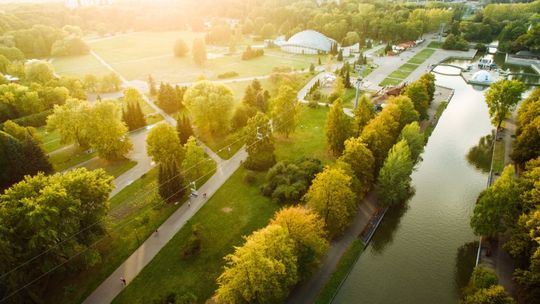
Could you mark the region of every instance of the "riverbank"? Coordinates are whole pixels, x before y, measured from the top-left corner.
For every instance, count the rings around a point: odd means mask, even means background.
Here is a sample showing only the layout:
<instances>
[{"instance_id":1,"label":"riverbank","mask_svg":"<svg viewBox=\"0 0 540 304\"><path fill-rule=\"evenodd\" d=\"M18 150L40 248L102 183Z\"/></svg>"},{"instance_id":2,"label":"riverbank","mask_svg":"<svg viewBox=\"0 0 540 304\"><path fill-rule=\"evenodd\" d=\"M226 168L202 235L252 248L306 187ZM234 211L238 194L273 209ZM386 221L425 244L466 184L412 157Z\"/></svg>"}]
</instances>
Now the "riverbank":
<instances>
[{"instance_id":1,"label":"riverbank","mask_svg":"<svg viewBox=\"0 0 540 304\"><path fill-rule=\"evenodd\" d=\"M350 254L345 255L346 252L357 252L354 248L358 245L358 241L362 241L363 249L367 247L370 241L384 217L386 210L379 205L374 191L371 191L363 200L355 217L353 223L341 238L333 242L327 254L323 259L320 266L314 273L311 279L297 287L292 293L287 302L288 303L310 303L319 302L323 303L328 298L332 299L348 276L353 266L361 254L361 251L352 259ZM428 126L435 127L441 114L441 104L443 105L451 100L454 91L448 87L436 86L436 91L428 112L430 118L422 123L422 127L425 133Z\"/></svg>"}]
</instances>

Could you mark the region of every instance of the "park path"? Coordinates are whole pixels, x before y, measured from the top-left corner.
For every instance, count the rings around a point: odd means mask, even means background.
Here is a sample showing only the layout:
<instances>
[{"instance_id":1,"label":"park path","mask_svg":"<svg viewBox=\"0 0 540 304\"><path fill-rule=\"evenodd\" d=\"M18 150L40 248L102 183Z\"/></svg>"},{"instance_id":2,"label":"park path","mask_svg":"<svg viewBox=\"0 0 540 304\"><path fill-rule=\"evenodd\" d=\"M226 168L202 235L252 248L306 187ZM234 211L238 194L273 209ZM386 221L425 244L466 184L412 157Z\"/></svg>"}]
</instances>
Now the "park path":
<instances>
[{"instance_id":1,"label":"park path","mask_svg":"<svg viewBox=\"0 0 540 304\"><path fill-rule=\"evenodd\" d=\"M206 199L201 195L192 199L190 204L184 204L169 217L148 239L104 281L101 284L83 303L86 304L110 303L122 291L123 286L119 278L124 278L128 285L187 222L229 178L239 167L241 163L246 159L247 153L242 149L234 155L231 159L223 161L218 164L216 173L204 184L198 190L199 193L207 193Z\"/></svg>"}]
</instances>

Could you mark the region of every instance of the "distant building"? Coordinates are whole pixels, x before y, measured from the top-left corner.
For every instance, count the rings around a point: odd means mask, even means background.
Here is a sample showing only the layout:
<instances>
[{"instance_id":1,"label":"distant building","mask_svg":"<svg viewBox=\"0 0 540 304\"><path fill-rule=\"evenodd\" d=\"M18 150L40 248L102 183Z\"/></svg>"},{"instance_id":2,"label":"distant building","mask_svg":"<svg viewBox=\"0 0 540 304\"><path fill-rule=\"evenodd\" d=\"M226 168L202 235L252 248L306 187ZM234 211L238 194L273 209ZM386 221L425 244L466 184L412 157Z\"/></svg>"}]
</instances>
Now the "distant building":
<instances>
[{"instance_id":1,"label":"distant building","mask_svg":"<svg viewBox=\"0 0 540 304\"><path fill-rule=\"evenodd\" d=\"M87 6L108 5L113 4L113 0L64 0L64 5L69 8L76 8L86 6Z\"/></svg>"},{"instance_id":2,"label":"distant building","mask_svg":"<svg viewBox=\"0 0 540 304\"><path fill-rule=\"evenodd\" d=\"M289 38L286 42L281 43L281 50L286 52L300 54L312 54L327 53L331 51L333 45L337 43L336 41L316 31L312 30L307 30L297 33Z\"/></svg>"}]
</instances>

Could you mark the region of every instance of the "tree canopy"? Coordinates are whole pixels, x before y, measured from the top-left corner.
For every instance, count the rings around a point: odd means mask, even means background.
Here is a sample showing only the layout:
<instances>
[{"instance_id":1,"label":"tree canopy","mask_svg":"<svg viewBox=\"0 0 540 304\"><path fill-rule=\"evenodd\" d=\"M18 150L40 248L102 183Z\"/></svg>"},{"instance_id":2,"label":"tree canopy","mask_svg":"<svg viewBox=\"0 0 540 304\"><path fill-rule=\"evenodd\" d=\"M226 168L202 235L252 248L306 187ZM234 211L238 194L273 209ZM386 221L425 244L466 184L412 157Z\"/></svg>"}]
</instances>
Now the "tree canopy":
<instances>
[{"instance_id":1,"label":"tree canopy","mask_svg":"<svg viewBox=\"0 0 540 304\"><path fill-rule=\"evenodd\" d=\"M490 117L491 115L492 124L499 129L502 123L511 113L521 98L522 93L525 91L525 86L518 80L501 80L492 84L485 94L485 99L488 106Z\"/></svg>"}]
</instances>

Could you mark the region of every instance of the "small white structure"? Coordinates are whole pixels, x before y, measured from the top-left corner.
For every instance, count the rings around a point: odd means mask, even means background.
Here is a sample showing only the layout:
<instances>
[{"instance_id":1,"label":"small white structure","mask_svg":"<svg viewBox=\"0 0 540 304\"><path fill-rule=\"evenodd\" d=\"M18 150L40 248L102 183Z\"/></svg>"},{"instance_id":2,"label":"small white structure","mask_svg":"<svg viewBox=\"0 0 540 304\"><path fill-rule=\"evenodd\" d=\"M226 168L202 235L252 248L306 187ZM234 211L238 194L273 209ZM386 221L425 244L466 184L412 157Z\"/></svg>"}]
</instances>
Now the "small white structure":
<instances>
[{"instance_id":1,"label":"small white structure","mask_svg":"<svg viewBox=\"0 0 540 304\"><path fill-rule=\"evenodd\" d=\"M331 51L333 45L337 43L336 41L316 31L312 30L307 30L297 33L289 38L286 42L281 45L281 50L285 52L300 54L312 54L327 53Z\"/></svg>"},{"instance_id":2,"label":"small white structure","mask_svg":"<svg viewBox=\"0 0 540 304\"><path fill-rule=\"evenodd\" d=\"M491 74L487 71L483 70L477 71L479 72L474 73L471 79L472 82L486 84L490 84L493 82L493 78Z\"/></svg>"},{"instance_id":3,"label":"small white structure","mask_svg":"<svg viewBox=\"0 0 540 304\"><path fill-rule=\"evenodd\" d=\"M478 65L478 67L484 69L488 69L495 68L496 66L494 59L492 55L487 55L485 56L479 60Z\"/></svg>"}]
</instances>

